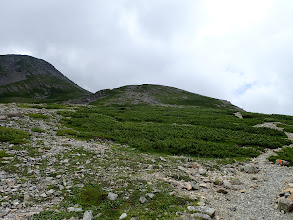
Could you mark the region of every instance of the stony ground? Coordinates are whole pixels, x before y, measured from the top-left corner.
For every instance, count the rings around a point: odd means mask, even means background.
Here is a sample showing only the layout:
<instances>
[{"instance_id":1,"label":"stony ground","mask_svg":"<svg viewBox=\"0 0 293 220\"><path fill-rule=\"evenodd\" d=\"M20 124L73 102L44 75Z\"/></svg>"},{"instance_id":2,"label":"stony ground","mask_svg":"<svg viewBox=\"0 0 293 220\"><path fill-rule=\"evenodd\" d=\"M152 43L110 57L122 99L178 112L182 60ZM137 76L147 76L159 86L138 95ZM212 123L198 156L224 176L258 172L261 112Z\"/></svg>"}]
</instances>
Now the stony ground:
<instances>
[{"instance_id":1,"label":"stony ground","mask_svg":"<svg viewBox=\"0 0 293 220\"><path fill-rule=\"evenodd\" d=\"M127 191L124 198L127 199L127 193L132 193L128 185L135 184L140 185L142 181L152 188L154 195L158 190L159 185L167 184L170 188L169 194L180 196L186 196L195 200L200 199L198 203L199 209L194 206L190 206L178 214L178 219L195 219L197 215L201 215L204 219L289 219L293 219L293 213L283 213L276 209L276 200L279 193L283 190L287 183L293 182L293 168L281 167L270 163L265 159L274 152L268 151L251 161L231 163L218 160L197 160L193 158L174 156L166 156L140 153L134 149L112 143L95 140L83 141L66 136L56 136L57 131L63 128L60 122L62 117L57 114L58 110L37 109L20 107L14 104L0 105L0 126L18 128L33 134L26 144L17 145L6 143L0 143L0 149L11 155L0 168L0 219L27 219L40 212L58 207L59 203L63 200L66 193L70 193L73 187L83 187L86 182L106 182L105 191L116 193L124 187ZM78 205L69 204L65 208L71 211L84 211L79 209ZM47 119L37 118L29 116L30 113L46 115ZM11 113L21 112L24 117L5 117ZM43 131L35 132L33 128L39 128ZM99 214L93 218L99 220ZM151 194L144 196L147 200ZM196 211L201 211L201 214L196 214ZM163 215L156 218L163 219ZM213 207L216 211L214 215Z\"/></svg>"}]
</instances>

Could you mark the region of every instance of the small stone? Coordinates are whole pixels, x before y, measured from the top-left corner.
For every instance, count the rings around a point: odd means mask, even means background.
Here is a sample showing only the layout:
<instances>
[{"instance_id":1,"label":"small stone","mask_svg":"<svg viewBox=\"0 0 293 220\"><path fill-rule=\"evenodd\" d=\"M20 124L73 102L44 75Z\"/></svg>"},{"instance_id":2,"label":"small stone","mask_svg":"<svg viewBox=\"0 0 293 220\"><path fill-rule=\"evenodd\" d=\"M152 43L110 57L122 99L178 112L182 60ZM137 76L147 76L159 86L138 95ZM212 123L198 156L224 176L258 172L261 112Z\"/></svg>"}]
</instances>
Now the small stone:
<instances>
[{"instance_id":1,"label":"small stone","mask_svg":"<svg viewBox=\"0 0 293 220\"><path fill-rule=\"evenodd\" d=\"M140 197L139 200L142 204L148 201L147 200L145 197L144 197Z\"/></svg>"},{"instance_id":2,"label":"small stone","mask_svg":"<svg viewBox=\"0 0 293 220\"><path fill-rule=\"evenodd\" d=\"M293 201L293 194L292 194L288 196L287 199Z\"/></svg>"},{"instance_id":3,"label":"small stone","mask_svg":"<svg viewBox=\"0 0 293 220\"><path fill-rule=\"evenodd\" d=\"M152 193L151 193L147 193L146 195L151 198L152 198L156 195Z\"/></svg>"},{"instance_id":4,"label":"small stone","mask_svg":"<svg viewBox=\"0 0 293 220\"><path fill-rule=\"evenodd\" d=\"M239 193L243 193L247 192L243 189L239 191L241 192Z\"/></svg>"},{"instance_id":5,"label":"small stone","mask_svg":"<svg viewBox=\"0 0 293 220\"><path fill-rule=\"evenodd\" d=\"M216 191L218 192L217 193L227 194L229 192L224 189L220 189Z\"/></svg>"},{"instance_id":6,"label":"small stone","mask_svg":"<svg viewBox=\"0 0 293 220\"><path fill-rule=\"evenodd\" d=\"M192 217L201 218L199 219L206 220L211 220L210 216L202 213L195 213L191 215L193 216ZM193 219L195 218L191 218Z\"/></svg>"},{"instance_id":7,"label":"small stone","mask_svg":"<svg viewBox=\"0 0 293 220\"><path fill-rule=\"evenodd\" d=\"M290 212L293 208L293 201L285 198L283 197L279 199L278 205L278 209L281 210L285 211L286 212Z\"/></svg>"},{"instance_id":8,"label":"small stone","mask_svg":"<svg viewBox=\"0 0 293 220\"><path fill-rule=\"evenodd\" d=\"M50 189L49 192L48 190L46 194L49 195L54 193L56 191L54 189Z\"/></svg>"},{"instance_id":9,"label":"small stone","mask_svg":"<svg viewBox=\"0 0 293 220\"><path fill-rule=\"evenodd\" d=\"M30 195L28 194L24 194L24 201L25 203L29 201L30 199Z\"/></svg>"},{"instance_id":10,"label":"small stone","mask_svg":"<svg viewBox=\"0 0 293 220\"><path fill-rule=\"evenodd\" d=\"M259 172L259 167L257 165L253 164L248 164L243 167L243 171L250 174L254 174Z\"/></svg>"},{"instance_id":11,"label":"small stone","mask_svg":"<svg viewBox=\"0 0 293 220\"><path fill-rule=\"evenodd\" d=\"M160 160L165 162L168 161L164 158L160 156Z\"/></svg>"},{"instance_id":12,"label":"small stone","mask_svg":"<svg viewBox=\"0 0 293 220\"><path fill-rule=\"evenodd\" d=\"M192 188L192 185L190 183L186 182L183 183L185 189L186 188L189 192Z\"/></svg>"},{"instance_id":13,"label":"small stone","mask_svg":"<svg viewBox=\"0 0 293 220\"><path fill-rule=\"evenodd\" d=\"M126 212L125 214L124 212L119 218L119 220L122 219L126 218L127 216Z\"/></svg>"},{"instance_id":14,"label":"small stone","mask_svg":"<svg viewBox=\"0 0 293 220\"><path fill-rule=\"evenodd\" d=\"M289 188L293 188L293 183L288 183L286 187L286 189Z\"/></svg>"},{"instance_id":15,"label":"small stone","mask_svg":"<svg viewBox=\"0 0 293 220\"><path fill-rule=\"evenodd\" d=\"M178 169L182 171L185 171L185 168L181 166L178 166Z\"/></svg>"},{"instance_id":16,"label":"small stone","mask_svg":"<svg viewBox=\"0 0 293 220\"><path fill-rule=\"evenodd\" d=\"M92 220L93 217L92 212L91 210L86 210L88 211L85 211L83 218L83 220Z\"/></svg>"},{"instance_id":17,"label":"small stone","mask_svg":"<svg viewBox=\"0 0 293 220\"><path fill-rule=\"evenodd\" d=\"M223 186L228 189L230 189L232 186L231 182L227 180L223 180Z\"/></svg>"},{"instance_id":18,"label":"small stone","mask_svg":"<svg viewBox=\"0 0 293 220\"><path fill-rule=\"evenodd\" d=\"M44 198L48 196L47 195L46 193L42 193L40 196Z\"/></svg>"},{"instance_id":19,"label":"small stone","mask_svg":"<svg viewBox=\"0 0 293 220\"><path fill-rule=\"evenodd\" d=\"M82 208L68 207L67 210L69 212L81 212L82 210Z\"/></svg>"},{"instance_id":20,"label":"small stone","mask_svg":"<svg viewBox=\"0 0 293 220\"><path fill-rule=\"evenodd\" d=\"M118 195L114 193L110 192L109 192L107 197L109 197L107 198L113 201L115 201L118 197Z\"/></svg>"},{"instance_id":21,"label":"small stone","mask_svg":"<svg viewBox=\"0 0 293 220\"><path fill-rule=\"evenodd\" d=\"M242 184L240 180L236 179L232 179L231 182L233 185L241 185Z\"/></svg>"},{"instance_id":22,"label":"small stone","mask_svg":"<svg viewBox=\"0 0 293 220\"><path fill-rule=\"evenodd\" d=\"M284 195L285 198L289 197L291 195L290 192L286 192Z\"/></svg>"},{"instance_id":23,"label":"small stone","mask_svg":"<svg viewBox=\"0 0 293 220\"><path fill-rule=\"evenodd\" d=\"M208 184L204 183L203 183L199 185L200 187L207 188L207 189L210 188Z\"/></svg>"},{"instance_id":24,"label":"small stone","mask_svg":"<svg viewBox=\"0 0 293 220\"><path fill-rule=\"evenodd\" d=\"M197 211L210 216L211 217L213 217L215 213L216 210L213 208L212 208L205 206L189 206L186 208L190 211Z\"/></svg>"},{"instance_id":25,"label":"small stone","mask_svg":"<svg viewBox=\"0 0 293 220\"><path fill-rule=\"evenodd\" d=\"M201 168L199 168L198 171L199 174L202 175L206 174L207 171L205 169Z\"/></svg>"}]
</instances>

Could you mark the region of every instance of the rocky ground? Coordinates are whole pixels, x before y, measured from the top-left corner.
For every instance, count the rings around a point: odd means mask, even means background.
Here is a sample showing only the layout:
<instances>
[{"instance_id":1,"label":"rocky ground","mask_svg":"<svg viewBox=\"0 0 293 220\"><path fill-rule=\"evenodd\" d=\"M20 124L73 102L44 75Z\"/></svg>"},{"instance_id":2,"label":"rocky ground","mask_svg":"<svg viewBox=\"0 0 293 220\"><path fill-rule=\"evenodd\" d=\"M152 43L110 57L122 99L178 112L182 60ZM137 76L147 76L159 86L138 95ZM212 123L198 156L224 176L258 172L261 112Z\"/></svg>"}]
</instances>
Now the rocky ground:
<instances>
[{"instance_id":1,"label":"rocky ground","mask_svg":"<svg viewBox=\"0 0 293 220\"><path fill-rule=\"evenodd\" d=\"M17 145L6 143L0 143L0 151L6 151L10 156L3 159L5 163L0 166L0 219L30 219L35 214L47 210L64 208L69 212L82 212L85 219L101 219L99 214L93 217L90 211L83 210L76 204L67 203L62 207L58 206L66 194L71 193L73 188L82 187L88 182L102 182L107 183L103 189L109 193L107 198L115 200L121 193L121 187L125 189L123 200L127 200L132 191L131 187L139 186L141 191L145 191L145 187L151 187L151 192L139 198L138 203L143 203L153 198L164 184L170 186L169 195L185 196L195 201L199 200L196 205L189 206L177 214L179 219L196 219L200 217L204 219L286 219L293 219L293 213L286 213L278 210L276 201L280 192L284 189L287 184L293 182L293 169L269 163L265 158L274 153L271 149L251 161L239 162L216 160L203 160L179 156L167 156L141 153L129 147L96 140L86 141L77 140L68 136L56 136L57 131L64 128L60 122L62 118L56 109L39 109L19 106L15 104L2 104L0 108L0 126L18 128L29 132L31 136L27 143ZM132 217L123 212L119 219L139 219L140 216ZM31 113L48 116L45 118L32 117ZM168 219L163 216L157 216L157 219ZM71 216L70 220L79 219ZM141 186L143 182L146 186Z\"/></svg>"}]
</instances>

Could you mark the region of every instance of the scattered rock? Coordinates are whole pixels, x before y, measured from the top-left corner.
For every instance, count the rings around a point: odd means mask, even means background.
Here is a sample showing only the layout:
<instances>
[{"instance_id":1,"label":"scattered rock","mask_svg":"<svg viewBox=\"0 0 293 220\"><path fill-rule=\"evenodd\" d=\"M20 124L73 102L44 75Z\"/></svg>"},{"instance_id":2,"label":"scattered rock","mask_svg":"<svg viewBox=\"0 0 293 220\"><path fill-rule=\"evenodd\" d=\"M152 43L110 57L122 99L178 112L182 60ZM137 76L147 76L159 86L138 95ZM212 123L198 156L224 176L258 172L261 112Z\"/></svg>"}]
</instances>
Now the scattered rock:
<instances>
[{"instance_id":1,"label":"scattered rock","mask_svg":"<svg viewBox=\"0 0 293 220\"><path fill-rule=\"evenodd\" d=\"M164 158L160 156L160 160L165 162L168 161Z\"/></svg>"},{"instance_id":2,"label":"scattered rock","mask_svg":"<svg viewBox=\"0 0 293 220\"><path fill-rule=\"evenodd\" d=\"M232 186L231 182L227 180L223 180L223 186L228 189L232 188Z\"/></svg>"},{"instance_id":3,"label":"scattered rock","mask_svg":"<svg viewBox=\"0 0 293 220\"><path fill-rule=\"evenodd\" d=\"M68 212L81 212L82 210L82 208L70 207L67 208Z\"/></svg>"},{"instance_id":4,"label":"scattered rock","mask_svg":"<svg viewBox=\"0 0 293 220\"><path fill-rule=\"evenodd\" d=\"M92 212L91 210L87 210L89 211L85 211L83 218L83 220L92 220L93 217Z\"/></svg>"},{"instance_id":5,"label":"scattered rock","mask_svg":"<svg viewBox=\"0 0 293 220\"><path fill-rule=\"evenodd\" d=\"M216 191L219 193L226 194L229 192L224 189L220 189Z\"/></svg>"},{"instance_id":6,"label":"scattered rock","mask_svg":"<svg viewBox=\"0 0 293 220\"><path fill-rule=\"evenodd\" d=\"M232 185L241 185L242 184L240 180L238 179L232 179L231 181Z\"/></svg>"},{"instance_id":7,"label":"scattered rock","mask_svg":"<svg viewBox=\"0 0 293 220\"><path fill-rule=\"evenodd\" d=\"M128 216L126 215L128 214L124 213L119 217L119 220L122 219L124 219Z\"/></svg>"},{"instance_id":8,"label":"scattered rock","mask_svg":"<svg viewBox=\"0 0 293 220\"><path fill-rule=\"evenodd\" d=\"M183 184L184 188L185 188L189 191L193 189L191 188L193 188L191 184L187 182L185 182Z\"/></svg>"},{"instance_id":9,"label":"scattered rock","mask_svg":"<svg viewBox=\"0 0 293 220\"><path fill-rule=\"evenodd\" d=\"M118 195L114 193L110 192L109 192L107 197L109 197L107 198L113 201L115 201L118 197Z\"/></svg>"},{"instance_id":10,"label":"scattered rock","mask_svg":"<svg viewBox=\"0 0 293 220\"><path fill-rule=\"evenodd\" d=\"M279 200L278 205L278 209L281 210L285 211L286 212L290 212L293 208L293 201L289 199L282 197Z\"/></svg>"},{"instance_id":11,"label":"scattered rock","mask_svg":"<svg viewBox=\"0 0 293 220\"><path fill-rule=\"evenodd\" d=\"M139 200L142 204L148 201L147 200L145 197L144 197L140 197Z\"/></svg>"},{"instance_id":12,"label":"scattered rock","mask_svg":"<svg viewBox=\"0 0 293 220\"><path fill-rule=\"evenodd\" d=\"M254 164L248 164L244 166L242 166L241 165L240 170L250 174L255 174L259 172L259 166Z\"/></svg>"},{"instance_id":13,"label":"scattered rock","mask_svg":"<svg viewBox=\"0 0 293 220\"><path fill-rule=\"evenodd\" d=\"M156 195L152 193L151 193L147 193L146 195L151 198L152 198Z\"/></svg>"},{"instance_id":14,"label":"scattered rock","mask_svg":"<svg viewBox=\"0 0 293 220\"><path fill-rule=\"evenodd\" d=\"M279 159L278 158L275 162L276 165L287 166L291 165L290 164L290 162L288 161L283 160Z\"/></svg>"},{"instance_id":15,"label":"scattered rock","mask_svg":"<svg viewBox=\"0 0 293 220\"><path fill-rule=\"evenodd\" d=\"M199 174L202 175L206 174L207 171L205 169L201 168L199 168L198 171Z\"/></svg>"},{"instance_id":16,"label":"scattered rock","mask_svg":"<svg viewBox=\"0 0 293 220\"><path fill-rule=\"evenodd\" d=\"M203 220L211 220L211 217L209 215L201 213L197 213L190 215L193 217L199 218Z\"/></svg>"},{"instance_id":17,"label":"scattered rock","mask_svg":"<svg viewBox=\"0 0 293 220\"><path fill-rule=\"evenodd\" d=\"M189 206L186 208L190 211L195 211L211 216L209 217L213 217L215 213L216 210L213 208L212 208L205 206Z\"/></svg>"}]
</instances>

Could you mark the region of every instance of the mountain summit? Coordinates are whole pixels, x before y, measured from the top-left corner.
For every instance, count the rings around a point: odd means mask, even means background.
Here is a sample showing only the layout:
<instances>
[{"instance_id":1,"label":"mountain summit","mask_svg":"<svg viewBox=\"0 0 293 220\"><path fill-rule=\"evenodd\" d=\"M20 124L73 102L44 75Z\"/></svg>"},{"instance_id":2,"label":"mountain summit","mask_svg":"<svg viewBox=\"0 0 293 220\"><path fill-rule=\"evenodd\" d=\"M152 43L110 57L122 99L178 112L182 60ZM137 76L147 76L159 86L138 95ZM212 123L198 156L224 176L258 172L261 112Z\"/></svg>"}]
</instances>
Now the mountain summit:
<instances>
[{"instance_id":1,"label":"mountain summit","mask_svg":"<svg viewBox=\"0 0 293 220\"><path fill-rule=\"evenodd\" d=\"M151 105L172 106L188 106L216 108L222 108L234 110L239 110L243 111L243 109L231 104L229 101L217 99L193 93L187 91L172 87L160 85L146 84L141 85L131 85L125 86L118 88L101 90L96 93L75 101L77 103L82 104L86 104L90 103L95 104L103 104L108 105L113 104L124 105L147 104Z\"/></svg>"},{"instance_id":2,"label":"mountain summit","mask_svg":"<svg viewBox=\"0 0 293 220\"><path fill-rule=\"evenodd\" d=\"M0 55L0 102L46 102L63 101L84 96L91 94L71 81L60 72L52 65L46 61L25 55Z\"/></svg>"}]
</instances>

